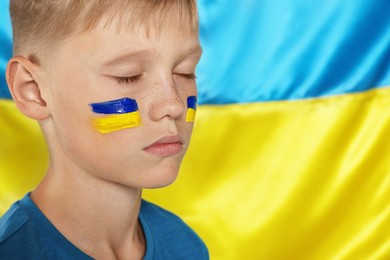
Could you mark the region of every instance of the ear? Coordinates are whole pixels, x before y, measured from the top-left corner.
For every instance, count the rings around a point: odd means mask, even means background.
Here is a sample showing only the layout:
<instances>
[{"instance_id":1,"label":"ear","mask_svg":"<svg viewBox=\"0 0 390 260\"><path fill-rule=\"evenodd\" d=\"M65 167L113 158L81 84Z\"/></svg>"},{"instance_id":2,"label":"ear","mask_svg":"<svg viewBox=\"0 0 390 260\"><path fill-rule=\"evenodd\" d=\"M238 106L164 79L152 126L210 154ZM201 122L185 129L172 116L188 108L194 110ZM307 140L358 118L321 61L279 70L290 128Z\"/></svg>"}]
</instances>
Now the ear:
<instances>
[{"instance_id":1,"label":"ear","mask_svg":"<svg viewBox=\"0 0 390 260\"><path fill-rule=\"evenodd\" d=\"M39 67L27 58L20 56L14 56L8 63L6 73L6 78L9 89L16 105L22 113L31 118L37 120L43 120L49 116L49 111L46 102L42 97L41 91L41 87L38 83L39 81L37 80Z\"/></svg>"}]
</instances>

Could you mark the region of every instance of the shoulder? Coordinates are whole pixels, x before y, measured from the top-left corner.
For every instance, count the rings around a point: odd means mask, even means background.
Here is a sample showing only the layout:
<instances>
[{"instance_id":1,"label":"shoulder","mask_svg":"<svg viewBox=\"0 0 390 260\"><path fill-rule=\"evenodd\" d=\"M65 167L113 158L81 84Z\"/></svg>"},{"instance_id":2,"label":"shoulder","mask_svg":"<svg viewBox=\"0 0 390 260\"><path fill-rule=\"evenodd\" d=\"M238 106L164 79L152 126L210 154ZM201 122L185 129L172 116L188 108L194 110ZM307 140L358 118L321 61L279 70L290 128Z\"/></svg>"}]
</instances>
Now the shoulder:
<instances>
[{"instance_id":1,"label":"shoulder","mask_svg":"<svg viewBox=\"0 0 390 260\"><path fill-rule=\"evenodd\" d=\"M19 231L29 220L28 216L21 210L17 203L16 203L11 206L11 207L0 219L0 243L4 242L6 240L13 235Z\"/></svg>"},{"instance_id":2,"label":"shoulder","mask_svg":"<svg viewBox=\"0 0 390 260\"><path fill-rule=\"evenodd\" d=\"M30 257L31 255L38 256L40 251L40 246L39 242L34 231L34 227L33 223L30 218L18 204L18 203L13 204L9 210L0 218L0 254L2 257L2 259L21 259Z\"/></svg>"},{"instance_id":3,"label":"shoulder","mask_svg":"<svg viewBox=\"0 0 390 260\"><path fill-rule=\"evenodd\" d=\"M156 205L146 201L142 201L140 216L141 223L143 226L146 238L148 243L154 243L156 259L182 259L208 259L208 252L206 246L197 234L180 218L176 215Z\"/></svg>"},{"instance_id":4,"label":"shoulder","mask_svg":"<svg viewBox=\"0 0 390 260\"><path fill-rule=\"evenodd\" d=\"M198 238L195 232L179 217L171 212L160 207L152 203L143 200L141 208L141 215L149 226L153 228L153 232L157 232L162 235L173 234L171 232L178 233L174 235L183 236L190 236L188 237Z\"/></svg>"}]
</instances>

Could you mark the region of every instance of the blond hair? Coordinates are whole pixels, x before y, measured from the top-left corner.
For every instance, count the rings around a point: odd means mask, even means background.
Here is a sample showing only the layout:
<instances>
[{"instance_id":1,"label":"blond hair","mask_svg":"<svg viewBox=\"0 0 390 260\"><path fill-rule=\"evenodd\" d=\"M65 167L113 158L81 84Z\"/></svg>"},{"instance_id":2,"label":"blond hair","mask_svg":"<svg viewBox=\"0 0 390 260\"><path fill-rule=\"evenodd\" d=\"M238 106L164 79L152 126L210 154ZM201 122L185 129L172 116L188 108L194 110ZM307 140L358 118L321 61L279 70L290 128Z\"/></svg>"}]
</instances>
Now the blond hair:
<instances>
[{"instance_id":1,"label":"blond hair","mask_svg":"<svg viewBox=\"0 0 390 260\"><path fill-rule=\"evenodd\" d=\"M44 56L69 35L82 32L93 29L104 17L107 25L111 23L115 20L118 24L118 29L124 25L131 26L144 25L147 31L150 26L154 30L158 29L163 23L166 16L168 16L170 11L177 10L180 16L180 24L187 26L192 30L196 31L198 27L196 0L10 0L10 13L12 21L14 48L14 55L30 55L35 57Z\"/></svg>"}]
</instances>

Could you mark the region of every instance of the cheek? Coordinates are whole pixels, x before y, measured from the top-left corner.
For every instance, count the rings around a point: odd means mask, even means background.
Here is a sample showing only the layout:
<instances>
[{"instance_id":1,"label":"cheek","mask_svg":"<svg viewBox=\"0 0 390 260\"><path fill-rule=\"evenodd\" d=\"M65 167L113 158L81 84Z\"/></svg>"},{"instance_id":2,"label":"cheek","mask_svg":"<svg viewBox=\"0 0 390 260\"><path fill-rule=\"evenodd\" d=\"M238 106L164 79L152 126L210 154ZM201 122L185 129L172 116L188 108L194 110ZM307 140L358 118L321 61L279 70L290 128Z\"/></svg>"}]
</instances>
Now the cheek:
<instances>
[{"instance_id":1,"label":"cheek","mask_svg":"<svg viewBox=\"0 0 390 260\"><path fill-rule=\"evenodd\" d=\"M88 104L88 98L91 98L91 94L89 89L88 80L86 77L82 77L76 73L74 75L67 73L63 73L65 74L61 74L55 82L51 82L50 91L51 89L50 102L50 108L53 114L53 118L56 119L57 114L59 115L66 114L62 119L64 120L69 119L74 121L75 124L83 122L75 119L79 118L82 119L87 117L89 111Z\"/></svg>"}]
</instances>

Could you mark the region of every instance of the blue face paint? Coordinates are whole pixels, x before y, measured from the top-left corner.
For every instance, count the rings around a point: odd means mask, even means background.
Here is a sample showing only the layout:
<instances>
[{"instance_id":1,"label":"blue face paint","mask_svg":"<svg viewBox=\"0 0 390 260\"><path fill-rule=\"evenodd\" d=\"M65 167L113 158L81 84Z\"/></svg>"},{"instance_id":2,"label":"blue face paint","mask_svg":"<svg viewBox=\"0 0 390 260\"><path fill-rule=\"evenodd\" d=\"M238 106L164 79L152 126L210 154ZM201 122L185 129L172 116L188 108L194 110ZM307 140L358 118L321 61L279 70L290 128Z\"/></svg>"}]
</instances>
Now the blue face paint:
<instances>
[{"instance_id":1,"label":"blue face paint","mask_svg":"<svg viewBox=\"0 0 390 260\"><path fill-rule=\"evenodd\" d=\"M92 107L92 111L99 114L122 114L127 113L134 112L138 110L138 106L136 101L133 99L127 98L123 98L121 99L104 102L98 103L93 103L89 105Z\"/></svg>"},{"instance_id":2,"label":"blue face paint","mask_svg":"<svg viewBox=\"0 0 390 260\"><path fill-rule=\"evenodd\" d=\"M187 104L188 108L192 108L192 109L196 110L197 106L197 97L195 96L189 96L187 99Z\"/></svg>"}]
</instances>

